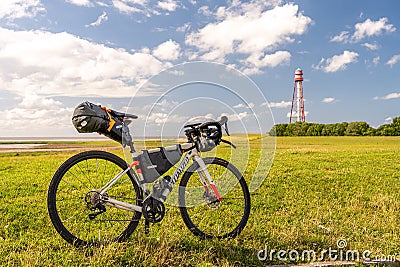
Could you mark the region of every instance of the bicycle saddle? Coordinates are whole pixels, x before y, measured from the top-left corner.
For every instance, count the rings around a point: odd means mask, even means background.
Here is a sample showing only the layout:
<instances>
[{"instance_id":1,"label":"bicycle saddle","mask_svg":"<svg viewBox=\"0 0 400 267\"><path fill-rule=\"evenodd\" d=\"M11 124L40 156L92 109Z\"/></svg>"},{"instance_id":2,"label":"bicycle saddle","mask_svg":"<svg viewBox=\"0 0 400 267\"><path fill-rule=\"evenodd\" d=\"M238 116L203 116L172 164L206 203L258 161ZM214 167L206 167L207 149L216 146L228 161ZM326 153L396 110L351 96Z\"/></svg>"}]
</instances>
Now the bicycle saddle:
<instances>
[{"instance_id":1,"label":"bicycle saddle","mask_svg":"<svg viewBox=\"0 0 400 267\"><path fill-rule=\"evenodd\" d=\"M188 124L183 127L186 128L191 127L195 127L202 124L200 123L194 123L192 124Z\"/></svg>"},{"instance_id":2,"label":"bicycle saddle","mask_svg":"<svg viewBox=\"0 0 400 267\"><path fill-rule=\"evenodd\" d=\"M114 110L110 110L110 113L114 116L121 119L127 118L136 119L139 117L137 116L132 114L120 112Z\"/></svg>"}]
</instances>

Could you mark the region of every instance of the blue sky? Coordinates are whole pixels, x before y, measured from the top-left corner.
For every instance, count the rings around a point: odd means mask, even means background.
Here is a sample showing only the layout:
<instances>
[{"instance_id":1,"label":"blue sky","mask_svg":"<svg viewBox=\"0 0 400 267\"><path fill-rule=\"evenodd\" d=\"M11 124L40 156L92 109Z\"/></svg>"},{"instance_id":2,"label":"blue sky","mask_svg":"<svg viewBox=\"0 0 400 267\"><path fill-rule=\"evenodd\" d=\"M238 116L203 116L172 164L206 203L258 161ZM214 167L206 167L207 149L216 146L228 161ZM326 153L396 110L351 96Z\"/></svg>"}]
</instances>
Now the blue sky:
<instances>
[{"instance_id":1,"label":"blue sky","mask_svg":"<svg viewBox=\"0 0 400 267\"><path fill-rule=\"evenodd\" d=\"M306 121L328 123L347 121L365 121L374 127L390 122L392 118L400 115L398 107L400 99L399 77L400 63L400 17L398 13L400 1L310 1L255 1L101 0L2 0L0 4L0 119L2 126L0 136L64 136L77 135L70 121L73 109L80 101L89 100L119 109L125 108L135 94L135 106L128 109L141 116L146 116L145 109L153 100L140 85L161 71L185 62L204 61L226 64L246 75L256 83L266 99L257 97L257 90L251 87L246 95L254 98L244 106L235 99L226 103L230 108L218 110L196 107L194 103L185 108L176 108L181 99L165 99L160 110L151 116L152 122L147 128L150 135L159 135L158 128L168 122L171 130L175 124L178 128L196 114L208 118L216 118L223 113L245 124L258 112L257 107L264 106L267 99L276 123L288 122L293 85L294 70L299 67L303 68ZM202 90L194 87L187 91L188 98L195 96L194 90ZM171 110L181 113L172 114Z\"/></svg>"}]
</instances>

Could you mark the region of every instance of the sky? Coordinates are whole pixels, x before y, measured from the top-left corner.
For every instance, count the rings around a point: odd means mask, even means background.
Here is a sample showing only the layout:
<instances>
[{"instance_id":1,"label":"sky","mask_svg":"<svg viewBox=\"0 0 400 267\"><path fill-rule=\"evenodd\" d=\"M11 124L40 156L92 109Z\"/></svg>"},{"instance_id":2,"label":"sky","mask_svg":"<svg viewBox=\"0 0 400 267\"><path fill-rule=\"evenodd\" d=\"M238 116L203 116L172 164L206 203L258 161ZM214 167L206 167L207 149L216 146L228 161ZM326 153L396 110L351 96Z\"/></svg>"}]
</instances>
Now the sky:
<instances>
[{"instance_id":1,"label":"sky","mask_svg":"<svg viewBox=\"0 0 400 267\"><path fill-rule=\"evenodd\" d=\"M399 116L400 86L400 28L399 1L355 1L348 0L326 1L308 0L294 1L266 0L262 1L136 0L1 0L0 8L0 137L59 136L78 136L70 121L74 107L86 100L117 109L127 109L140 117L136 125L146 123L146 135L157 135L166 124L165 135L174 135L181 130L182 125L196 117L215 119L222 115L228 115L237 131L257 132L250 121L269 121L259 131L264 131L275 123L288 123L293 88L294 71L299 67L303 69L306 118L307 122L332 123L347 121L365 121L375 128ZM190 84L179 94L164 95L153 82L168 71L178 77L188 75L180 66L187 63L206 62L223 66L232 71L220 70L220 83L232 84L222 78L233 73L244 81L240 97L234 97L210 84ZM211 75L205 68L194 78L206 81ZM148 113L155 100L158 110Z\"/></svg>"}]
</instances>

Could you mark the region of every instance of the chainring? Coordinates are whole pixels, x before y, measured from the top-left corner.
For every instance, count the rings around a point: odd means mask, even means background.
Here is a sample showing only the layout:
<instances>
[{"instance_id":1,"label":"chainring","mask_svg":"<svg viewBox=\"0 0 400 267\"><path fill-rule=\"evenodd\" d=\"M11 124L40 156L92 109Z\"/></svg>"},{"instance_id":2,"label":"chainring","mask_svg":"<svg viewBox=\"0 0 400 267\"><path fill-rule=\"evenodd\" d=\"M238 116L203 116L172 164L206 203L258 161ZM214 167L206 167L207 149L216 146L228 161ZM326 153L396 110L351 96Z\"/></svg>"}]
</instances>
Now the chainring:
<instances>
[{"instance_id":1,"label":"chainring","mask_svg":"<svg viewBox=\"0 0 400 267\"><path fill-rule=\"evenodd\" d=\"M152 197L148 197L143 203L142 210L143 215L145 219L146 220L153 223L157 223L161 221L164 218L165 214L165 208L164 204L160 201Z\"/></svg>"}]
</instances>

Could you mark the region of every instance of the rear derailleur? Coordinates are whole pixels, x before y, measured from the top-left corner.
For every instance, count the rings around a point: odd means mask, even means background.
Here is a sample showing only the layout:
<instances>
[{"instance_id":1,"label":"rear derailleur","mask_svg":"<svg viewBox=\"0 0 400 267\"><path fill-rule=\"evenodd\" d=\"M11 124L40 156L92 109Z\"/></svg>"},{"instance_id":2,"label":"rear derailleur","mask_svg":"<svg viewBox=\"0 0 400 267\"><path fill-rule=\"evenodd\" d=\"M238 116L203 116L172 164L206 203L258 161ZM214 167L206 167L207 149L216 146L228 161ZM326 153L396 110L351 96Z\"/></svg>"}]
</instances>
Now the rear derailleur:
<instances>
[{"instance_id":1,"label":"rear derailleur","mask_svg":"<svg viewBox=\"0 0 400 267\"><path fill-rule=\"evenodd\" d=\"M106 212L106 208L103 204L102 201L106 196L107 198L107 194L102 195L101 193L95 190L93 190L88 192L85 196L85 201L88 209L92 211L93 212L88 215L90 220L94 220L97 216L105 212Z\"/></svg>"}]
</instances>

